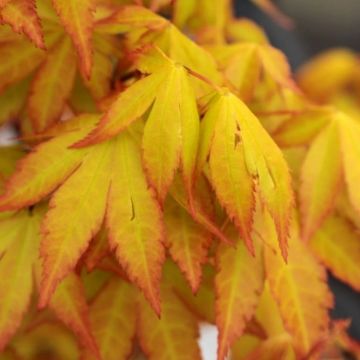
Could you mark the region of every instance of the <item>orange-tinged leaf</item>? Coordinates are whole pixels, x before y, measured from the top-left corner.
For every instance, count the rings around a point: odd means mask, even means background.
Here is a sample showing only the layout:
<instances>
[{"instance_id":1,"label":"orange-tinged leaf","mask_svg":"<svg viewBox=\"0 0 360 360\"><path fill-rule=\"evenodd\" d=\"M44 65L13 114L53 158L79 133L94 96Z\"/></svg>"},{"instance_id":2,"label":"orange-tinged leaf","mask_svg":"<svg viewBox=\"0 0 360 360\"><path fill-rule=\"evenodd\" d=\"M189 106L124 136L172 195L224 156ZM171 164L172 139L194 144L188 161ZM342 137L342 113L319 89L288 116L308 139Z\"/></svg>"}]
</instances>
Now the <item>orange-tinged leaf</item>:
<instances>
[{"instance_id":1,"label":"orange-tinged leaf","mask_svg":"<svg viewBox=\"0 0 360 360\"><path fill-rule=\"evenodd\" d=\"M150 183L154 186L161 201L163 201L172 182L175 170L177 169L181 160L186 187L190 193L195 169L196 152L198 143L199 119L194 95L188 81L186 71L181 65L170 64L163 84L158 90L155 101L145 127L143 139L144 162L149 178Z\"/></svg>"},{"instance_id":2,"label":"orange-tinged leaf","mask_svg":"<svg viewBox=\"0 0 360 360\"><path fill-rule=\"evenodd\" d=\"M182 136L182 106L181 101L182 93L180 82L183 70L181 67L171 66L171 70L168 71L163 83L157 92L156 98L144 130L143 141L143 154L145 167L148 175L149 181L156 191L161 201L164 201L168 190L173 180L174 174L180 163Z\"/></svg>"},{"instance_id":3,"label":"orange-tinged leaf","mask_svg":"<svg viewBox=\"0 0 360 360\"><path fill-rule=\"evenodd\" d=\"M252 42L248 43L244 43L236 43L232 45L210 47L211 52L220 64L228 81L232 84L240 91L240 95L246 100L250 100L258 84L261 79L271 79L275 84L279 86L279 92L286 89L297 90L291 76L290 67L285 56L278 50L267 44L257 44Z\"/></svg>"},{"instance_id":4,"label":"orange-tinged leaf","mask_svg":"<svg viewBox=\"0 0 360 360\"><path fill-rule=\"evenodd\" d=\"M203 274L201 284L195 295L188 283L179 269L172 261L166 261L164 268L164 282L172 287L174 292L191 312L201 321L207 322L213 324L215 323L215 316L214 312L215 306L215 295L213 290L214 274L215 273L214 269L211 265L205 264L203 270Z\"/></svg>"},{"instance_id":5,"label":"orange-tinged leaf","mask_svg":"<svg viewBox=\"0 0 360 360\"><path fill-rule=\"evenodd\" d=\"M82 130L71 129L63 134L37 146L31 153L20 160L17 165L17 169L7 182L5 188L5 192L0 198L0 210L12 210L21 208L32 205L39 201L53 191L77 168L88 149L77 149L70 151L67 148L89 130L85 123L93 124L98 118L97 116L83 115L77 119L82 120L82 125L77 124Z\"/></svg>"},{"instance_id":6,"label":"orange-tinged leaf","mask_svg":"<svg viewBox=\"0 0 360 360\"><path fill-rule=\"evenodd\" d=\"M199 288L202 275L202 265L206 262L208 249L211 241L211 235L200 225L195 222L188 213L169 197L165 203L165 208L164 213L166 229L166 243L169 248L170 254L185 275L193 291L196 292Z\"/></svg>"},{"instance_id":7,"label":"orange-tinged leaf","mask_svg":"<svg viewBox=\"0 0 360 360\"><path fill-rule=\"evenodd\" d=\"M45 48L45 47L40 20L38 16L36 11L35 0L10 0L0 11L0 17L2 21L8 24L12 27L15 32L22 33L26 34L34 43L34 44L40 48Z\"/></svg>"},{"instance_id":8,"label":"orange-tinged leaf","mask_svg":"<svg viewBox=\"0 0 360 360\"><path fill-rule=\"evenodd\" d=\"M14 42L2 43L0 49L0 58L4 60L0 64L0 90L4 89L8 86L24 78L34 70L42 61L45 57L45 52L44 52L37 48L31 43L25 40L19 40Z\"/></svg>"},{"instance_id":9,"label":"orange-tinged leaf","mask_svg":"<svg viewBox=\"0 0 360 360\"><path fill-rule=\"evenodd\" d=\"M106 222L111 247L115 249L116 256L119 262L125 270L130 279L143 291L147 299L158 313L160 312L159 287L162 265L165 259L164 249L162 244L163 232L162 214L151 189L148 185L141 163L140 149L128 133L124 132L115 139L114 162L115 169L113 169L106 216Z\"/></svg>"},{"instance_id":10,"label":"orange-tinged leaf","mask_svg":"<svg viewBox=\"0 0 360 360\"><path fill-rule=\"evenodd\" d=\"M123 6L109 17L104 19L97 24L97 30L103 32L111 34L117 34L123 32L127 32L136 28L142 28L157 29L163 27L168 24L168 21L164 18L149 10L144 7L140 6Z\"/></svg>"},{"instance_id":11,"label":"orange-tinged leaf","mask_svg":"<svg viewBox=\"0 0 360 360\"><path fill-rule=\"evenodd\" d=\"M86 348L91 350L95 355L99 354L99 351L91 330L89 318L89 310L87 305L83 288L80 278L76 274L71 273L60 283L50 301L49 306L55 313L59 319L75 333L79 337L80 341ZM99 359L99 355L94 357Z\"/></svg>"},{"instance_id":12,"label":"orange-tinged leaf","mask_svg":"<svg viewBox=\"0 0 360 360\"><path fill-rule=\"evenodd\" d=\"M197 178L195 190L192 195L192 204L189 203L187 193L180 176L175 176L170 192L171 195L176 202L193 217L195 221L206 229L210 233L225 243L231 244L231 242L216 223L214 213L215 215L214 206L210 186L204 176Z\"/></svg>"},{"instance_id":13,"label":"orange-tinged leaf","mask_svg":"<svg viewBox=\"0 0 360 360\"><path fill-rule=\"evenodd\" d=\"M160 201L164 201L176 170L181 165L186 186L190 199L195 169L196 153L198 144L199 120L195 96L189 83L187 72L185 68L170 61L160 51L156 54L163 66L148 77L137 82L120 95L108 112L102 119L100 123L88 137L75 145L77 147L104 140L117 134L146 111L150 104L154 101L144 129L143 140L143 158L149 181L156 191ZM145 54L145 67L148 67ZM153 54L149 54L152 62Z\"/></svg>"},{"instance_id":14,"label":"orange-tinged leaf","mask_svg":"<svg viewBox=\"0 0 360 360\"><path fill-rule=\"evenodd\" d=\"M7 248L0 261L0 349L3 350L7 343L14 334L20 325L24 314L29 304L33 288L33 264L38 257L39 233L40 217L37 212L31 215L26 211L13 215L14 222L11 227L12 231L2 234L1 242L7 242ZM0 220L0 230L2 225L7 220Z\"/></svg>"},{"instance_id":15,"label":"orange-tinged leaf","mask_svg":"<svg viewBox=\"0 0 360 360\"><path fill-rule=\"evenodd\" d=\"M227 245L220 245L217 251L217 265L218 271L215 277L216 299L216 323L219 329L218 346L218 359L221 360L225 359L230 348L236 339L240 337L245 329L246 325L253 316L260 298L264 282L264 273L261 252L254 256L250 255L243 243L238 238L234 248ZM232 236L236 239L238 237L232 228Z\"/></svg>"},{"instance_id":16,"label":"orange-tinged leaf","mask_svg":"<svg viewBox=\"0 0 360 360\"><path fill-rule=\"evenodd\" d=\"M106 230L103 227L98 233L92 240L86 253L84 261L88 271L90 272L94 270L96 266L107 254L109 249L108 242L108 235Z\"/></svg>"},{"instance_id":17,"label":"orange-tinged leaf","mask_svg":"<svg viewBox=\"0 0 360 360\"><path fill-rule=\"evenodd\" d=\"M300 195L302 219L302 235L304 239L309 239L327 216L334 208L337 194L340 188L342 177L342 163L337 122L331 122L327 127L323 129L313 142L302 165Z\"/></svg>"},{"instance_id":18,"label":"orange-tinged leaf","mask_svg":"<svg viewBox=\"0 0 360 360\"><path fill-rule=\"evenodd\" d=\"M94 65L92 71L90 79L85 81L85 83L89 89L91 93L95 99L100 99L105 97L110 92L111 82L113 75L113 68L114 68L112 60L109 55L104 55L99 51L95 51L93 58Z\"/></svg>"},{"instance_id":19,"label":"orange-tinged leaf","mask_svg":"<svg viewBox=\"0 0 360 360\"><path fill-rule=\"evenodd\" d=\"M260 198L269 211L275 222L279 242L282 253L285 259L287 252L287 242L289 234L289 226L293 204L293 195L291 185L291 179L287 165L282 153L257 119L246 106L244 103L236 98L235 104L237 110L240 133L244 148L245 160L248 170L257 180L257 187L260 193Z\"/></svg>"},{"instance_id":20,"label":"orange-tinged leaf","mask_svg":"<svg viewBox=\"0 0 360 360\"><path fill-rule=\"evenodd\" d=\"M235 108L232 102L228 101L227 97L223 96L218 99L219 104L212 105L221 107L219 118L214 119L214 114L210 113L208 119L207 114L203 121L205 126L205 122L217 120L214 128L214 132L210 152L210 158L209 162L211 177L211 182L221 203L225 208L229 216L234 222L238 228L249 250L254 251L251 235L251 231L255 204L253 179L249 173L245 163L244 152L244 146L241 137L241 131L236 117Z\"/></svg>"},{"instance_id":21,"label":"orange-tinged leaf","mask_svg":"<svg viewBox=\"0 0 360 360\"><path fill-rule=\"evenodd\" d=\"M58 120L63 110L65 102L71 93L76 71L76 60L73 51L71 42L67 37L63 37L50 51L45 61L37 72L32 82L31 91L28 102L28 109L30 118L34 128L37 132L44 130Z\"/></svg>"},{"instance_id":22,"label":"orange-tinged leaf","mask_svg":"<svg viewBox=\"0 0 360 360\"><path fill-rule=\"evenodd\" d=\"M355 120L341 113L338 113L337 121L340 131L340 140L345 178L350 201L355 210L360 214L360 192L358 191L358 187L360 180L360 168L359 164L360 152L360 124Z\"/></svg>"},{"instance_id":23,"label":"orange-tinged leaf","mask_svg":"<svg viewBox=\"0 0 360 360\"><path fill-rule=\"evenodd\" d=\"M135 334L136 316L136 299L134 289L127 283L118 278L112 278L99 293L93 302L90 309L90 320L102 359L111 360L126 359L130 354L132 347L133 338ZM95 356L86 350L81 359L88 360L95 359Z\"/></svg>"},{"instance_id":24,"label":"orange-tinged leaf","mask_svg":"<svg viewBox=\"0 0 360 360\"><path fill-rule=\"evenodd\" d=\"M319 258L324 265L329 268L332 273L341 280L345 282L358 291L360 291L360 270L359 266L360 262L360 239L355 229L354 229L344 220L338 217L330 217L310 240L310 246L315 255Z\"/></svg>"},{"instance_id":25,"label":"orange-tinged leaf","mask_svg":"<svg viewBox=\"0 0 360 360\"><path fill-rule=\"evenodd\" d=\"M93 20L93 13L95 4L94 0L52 0L54 6L60 18L65 29L71 37L79 56L80 69L85 77L90 78L92 67L92 34L94 25Z\"/></svg>"},{"instance_id":26,"label":"orange-tinged leaf","mask_svg":"<svg viewBox=\"0 0 360 360\"><path fill-rule=\"evenodd\" d=\"M210 115L207 125L203 120L202 136L199 153L200 165L207 157L210 150L211 152L210 163L214 152L216 157L225 156L229 157L231 149L235 158L230 160L237 164L240 160L240 152L232 150L236 147L242 149L246 168L242 171L243 175L246 170L254 179L262 202L268 209L274 219L283 256L286 257L286 252L290 217L293 205L293 198L290 175L287 165L282 153L262 126L259 121L241 100L234 95L225 90L216 102L210 104L210 112L212 107L218 107L214 114ZM227 201L234 202L235 196L241 201L240 195L242 191L239 178L231 196L225 183L229 182L229 174L222 179L219 170L219 177L223 188L221 192L216 191L221 202L224 190L227 194ZM225 151L219 142L218 151L211 151L211 149L215 142L215 136L219 139L226 139L227 146ZM230 171L239 173L240 165L233 165ZM248 214L250 206L243 213L246 219L251 219ZM245 194L249 200L249 186L247 184ZM226 209L232 218L235 211L229 212L229 205ZM247 225L249 230L250 225L243 220L242 225ZM229 159L225 160L223 166L228 164ZM223 117L225 114L229 118L225 121ZM225 130L222 129L228 125L225 138ZM216 134L220 130L224 133ZM242 183L245 177L242 175ZM221 154L222 150L226 155Z\"/></svg>"},{"instance_id":27,"label":"orange-tinged leaf","mask_svg":"<svg viewBox=\"0 0 360 360\"><path fill-rule=\"evenodd\" d=\"M149 360L201 360L200 350L197 342L198 332L198 327L196 319L185 307L176 296L168 287L164 287L162 294L163 305L160 319L158 318L146 302L140 301L138 312L139 311L138 333L141 347L148 357Z\"/></svg>"},{"instance_id":28,"label":"orange-tinged leaf","mask_svg":"<svg viewBox=\"0 0 360 360\"><path fill-rule=\"evenodd\" d=\"M289 250L287 263L284 262L274 237L274 231L268 222L266 239L271 242L271 247L265 247L265 266L267 278L269 282L271 291L278 304L281 316L289 333L292 335L295 348L299 356L303 356L309 352L317 343L325 338L327 334L329 323L329 317L328 310L333 304L332 296L326 283L326 274L323 267L317 263L304 243L300 241L296 230L292 228L292 233L289 243Z\"/></svg>"},{"instance_id":29,"label":"orange-tinged leaf","mask_svg":"<svg viewBox=\"0 0 360 360\"><path fill-rule=\"evenodd\" d=\"M48 303L57 285L75 266L77 262L86 249L93 235L97 233L101 226L105 212L112 165L112 141L92 147L80 166L55 193L50 202L50 209L47 213L43 222L42 228L41 255L43 259L42 279L40 289L39 307L43 307ZM75 149L70 151L78 151Z\"/></svg>"},{"instance_id":30,"label":"orange-tinged leaf","mask_svg":"<svg viewBox=\"0 0 360 360\"><path fill-rule=\"evenodd\" d=\"M163 74L156 73L138 81L123 92L119 96L114 102L109 109L101 119L97 127L83 140L78 142L75 146L78 147L101 142L114 136L125 129L134 121L144 114L154 100L158 88L164 78Z\"/></svg>"}]
</instances>

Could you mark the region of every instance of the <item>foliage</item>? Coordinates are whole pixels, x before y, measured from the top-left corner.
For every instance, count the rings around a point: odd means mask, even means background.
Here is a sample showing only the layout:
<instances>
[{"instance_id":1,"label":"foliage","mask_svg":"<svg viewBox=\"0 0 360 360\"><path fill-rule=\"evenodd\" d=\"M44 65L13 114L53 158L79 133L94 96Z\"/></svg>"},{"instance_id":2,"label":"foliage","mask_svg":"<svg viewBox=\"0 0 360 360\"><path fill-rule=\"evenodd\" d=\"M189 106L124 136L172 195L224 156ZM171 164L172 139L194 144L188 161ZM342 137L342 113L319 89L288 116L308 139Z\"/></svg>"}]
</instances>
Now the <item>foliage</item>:
<instances>
[{"instance_id":1,"label":"foliage","mask_svg":"<svg viewBox=\"0 0 360 360\"><path fill-rule=\"evenodd\" d=\"M302 68L295 82L283 53L272 47L263 31L249 19L234 19L230 1L190 0L51 0L0 0L0 124L15 126L18 141L10 147L0 147L0 359L142 359L200 359L199 324L206 321L218 327L218 360L224 360L230 352L233 359L326 359L343 351L360 357L359 345L346 334L349 322L329 319L334 300L326 282L326 269L359 292L360 288L360 196L357 187L360 181L360 67L356 55L346 50L333 50ZM290 21L267 1L255 1L288 26Z\"/></svg>"}]
</instances>

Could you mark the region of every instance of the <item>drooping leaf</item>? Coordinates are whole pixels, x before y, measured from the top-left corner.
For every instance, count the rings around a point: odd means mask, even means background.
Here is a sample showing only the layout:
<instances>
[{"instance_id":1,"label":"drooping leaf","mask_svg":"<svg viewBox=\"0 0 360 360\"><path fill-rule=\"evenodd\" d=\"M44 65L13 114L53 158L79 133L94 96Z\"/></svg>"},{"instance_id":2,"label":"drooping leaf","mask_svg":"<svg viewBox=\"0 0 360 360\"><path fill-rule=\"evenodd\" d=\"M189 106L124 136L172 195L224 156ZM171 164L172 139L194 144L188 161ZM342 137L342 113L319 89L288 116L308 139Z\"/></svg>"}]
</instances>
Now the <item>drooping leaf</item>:
<instances>
[{"instance_id":1,"label":"drooping leaf","mask_svg":"<svg viewBox=\"0 0 360 360\"><path fill-rule=\"evenodd\" d=\"M218 100L210 104L209 112L213 106L219 106L219 110L228 109L225 113L228 119L217 120L217 116L210 116L207 124L203 123L200 146L200 164L204 162L210 151L210 167L212 162L212 156L220 157L219 152L225 150L220 148L215 152L211 150L216 138L222 139L225 134L216 134L226 123L230 124L227 135L227 151L242 147L243 151L244 165L239 164L228 169L223 179L219 170L218 176L223 189L217 188L217 196L222 202L231 218L235 216L235 220L240 226L240 230L244 233L249 233L249 222L239 220L244 216L238 212L240 208L246 219L252 219L248 214L250 206L244 211L243 206L233 205L235 200L242 202L240 184L247 172L252 177L260 194L260 199L270 212L275 223L282 252L286 258L288 231L291 211L293 204L293 197L290 182L290 177L287 165L280 150L262 127L258 120L246 106L243 102L230 93L225 92L218 96ZM237 170L236 186L230 194L227 183L233 180L230 174ZM234 162L240 162L241 156L234 151ZM245 196L249 199L249 184L245 189ZM223 201L224 191L227 197L228 204ZM234 206L237 211L232 210ZM225 164L230 160L226 159ZM241 181L238 175L242 176ZM231 130L233 132L231 140ZM244 225L248 227L246 231Z\"/></svg>"},{"instance_id":2,"label":"drooping leaf","mask_svg":"<svg viewBox=\"0 0 360 360\"><path fill-rule=\"evenodd\" d=\"M31 215L28 211L24 211L17 214L12 215L12 219L5 219L0 220L1 248L2 257L0 261L0 349L3 350L7 343L17 330L28 307L33 289L33 267L34 263L38 257L39 235L39 228L41 217L38 213ZM11 227L4 232L2 230L3 226L5 230L10 220Z\"/></svg>"},{"instance_id":3,"label":"drooping leaf","mask_svg":"<svg viewBox=\"0 0 360 360\"><path fill-rule=\"evenodd\" d=\"M43 222L42 231L41 254L43 258L43 272L40 290L39 306L43 306L47 304L58 283L74 268L79 258L85 251L93 234L98 232L103 221L110 182L112 163L112 148L111 142L98 145L92 148L83 160L80 166L55 193L50 202L50 208ZM71 226L69 222L71 218Z\"/></svg>"},{"instance_id":4,"label":"drooping leaf","mask_svg":"<svg viewBox=\"0 0 360 360\"><path fill-rule=\"evenodd\" d=\"M271 292L276 300L279 307L279 311L287 329L292 336L298 356L304 356L320 341L327 336L329 321L329 317L328 310L333 304L332 296L326 283L326 274L323 267L317 263L304 243L299 240L298 234L297 230L293 228L289 242L289 256L286 264L280 254L279 249L275 240L273 231L269 225L267 228L267 240L271 242L271 247L265 247L265 269Z\"/></svg>"},{"instance_id":5,"label":"drooping leaf","mask_svg":"<svg viewBox=\"0 0 360 360\"><path fill-rule=\"evenodd\" d=\"M197 341L198 329L196 319L184 306L176 296L172 293L170 287L165 287L162 292L163 307L162 308L161 318L158 318L146 302L141 301L139 307L139 324L138 332L141 347L150 360L201 360L200 351Z\"/></svg>"},{"instance_id":6,"label":"drooping leaf","mask_svg":"<svg viewBox=\"0 0 360 360\"><path fill-rule=\"evenodd\" d=\"M243 333L247 324L252 317L254 313L261 294L264 281L264 273L261 252L258 251L254 256L250 255L243 243L238 238L235 243L236 249L227 245L222 245L218 248L217 255L217 273L215 277L216 301L216 323L219 329L218 344L218 359L221 360L225 359L230 348L236 339L238 339ZM237 238L236 230L232 229L232 237Z\"/></svg>"},{"instance_id":7,"label":"drooping leaf","mask_svg":"<svg viewBox=\"0 0 360 360\"><path fill-rule=\"evenodd\" d=\"M251 231L255 204L253 179L249 173L245 163L244 152L244 147L241 137L241 133L233 104L225 97L219 97L216 104L213 104L203 120L203 124L205 128L214 126L213 135L210 151L210 158L209 162L211 178L211 182L221 203L225 208L239 229L242 236L249 250L254 252L251 236ZM213 126L210 122L216 122Z\"/></svg>"},{"instance_id":8,"label":"drooping leaf","mask_svg":"<svg viewBox=\"0 0 360 360\"><path fill-rule=\"evenodd\" d=\"M334 208L337 194L340 189L342 177L342 163L337 123L332 121L315 139L309 149L301 170L301 180L300 195L302 218L302 235L305 239L309 239L327 216Z\"/></svg>"},{"instance_id":9,"label":"drooping leaf","mask_svg":"<svg viewBox=\"0 0 360 360\"><path fill-rule=\"evenodd\" d=\"M118 278L112 278L98 294L92 304L90 310L90 319L96 340L99 346L100 352L102 359L113 360L127 358L131 352L132 346L132 341L135 334L136 316L136 301L134 289L128 284L122 281ZM94 355L86 350L81 358L88 360L95 359Z\"/></svg>"},{"instance_id":10,"label":"drooping leaf","mask_svg":"<svg viewBox=\"0 0 360 360\"><path fill-rule=\"evenodd\" d=\"M82 72L85 77L90 78L92 66L92 34L94 25L93 18L94 4L96 3L92 0L80 0L76 1L60 0L52 0L54 6L66 30L72 39L79 55L79 62Z\"/></svg>"},{"instance_id":11,"label":"drooping leaf","mask_svg":"<svg viewBox=\"0 0 360 360\"><path fill-rule=\"evenodd\" d=\"M12 27L15 32L22 33L26 34L34 43L38 47L44 49L45 47L42 30L40 22L36 9L35 0L12 0L7 2L0 10L0 17L2 21L8 24Z\"/></svg>"},{"instance_id":12,"label":"drooping leaf","mask_svg":"<svg viewBox=\"0 0 360 360\"><path fill-rule=\"evenodd\" d=\"M108 209L106 215L106 222L111 247L115 249L116 256L121 265L125 268L130 279L138 285L154 308L158 313L160 312L159 291L159 283L162 265L165 259L164 249L162 243L164 234L161 211L156 201L152 189L148 187L143 169L141 165L140 149L128 133L122 133L116 140L113 165L117 167L113 172L108 201Z\"/></svg>"},{"instance_id":13,"label":"drooping leaf","mask_svg":"<svg viewBox=\"0 0 360 360\"><path fill-rule=\"evenodd\" d=\"M358 141L360 137L360 124L355 120L341 113L338 113L337 122L339 127L341 150L346 184L350 201L355 210L360 214L360 194L358 190L358 186L360 179L360 168L358 160L360 156L360 142Z\"/></svg>"},{"instance_id":14,"label":"drooping leaf","mask_svg":"<svg viewBox=\"0 0 360 360\"><path fill-rule=\"evenodd\" d=\"M355 289L360 291L360 270L359 266L360 260L360 241L355 229L354 229L344 220L338 217L330 217L310 240L310 246L315 255L319 258L324 265L330 269L333 274L341 280L347 283Z\"/></svg>"},{"instance_id":15,"label":"drooping leaf","mask_svg":"<svg viewBox=\"0 0 360 360\"><path fill-rule=\"evenodd\" d=\"M89 312L82 284L80 278L72 273L64 279L57 288L49 304L49 306L55 313L61 321L73 331L75 335L79 337L80 341L86 348L91 350L95 358L99 358L99 351L91 330L89 318Z\"/></svg>"},{"instance_id":16,"label":"drooping leaf","mask_svg":"<svg viewBox=\"0 0 360 360\"><path fill-rule=\"evenodd\" d=\"M93 115L84 115L78 118L80 122L74 121L74 129L65 130L64 133L36 147L28 156L21 159L17 165L17 170L11 177L6 185L4 194L0 198L0 210L10 210L17 209L32 205L39 201L57 188L79 165L84 155L89 150L85 149L81 149L74 151L65 150L84 133L88 131L87 123L91 126L98 117Z\"/></svg>"},{"instance_id":17,"label":"drooping leaf","mask_svg":"<svg viewBox=\"0 0 360 360\"><path fill-rule=\"evenodd\" d=\"M37 132L44 130L54 123L60 116L63 110L64 104L70 94L74 81L76 69L76 62L71 43L69 39L64 36L51 50L45 61L36 73L31 86L30 96L28 102L28 109L30 118L34 127Z\"/></svg>"},{"instance_id":18,"label":"drooping leaf","mask_svg":"<svg viewBox=\"0 0 360 360\"><path fill-rule=\"evenodd\" d=\"M166 243L169 248L170 254L185 275L193 291L196 292L200 285L202 274L202 266L205 262L207 258L207 251L211 241L211 235L191 218L191 216L172 199L167 199L165 206Z\"/></svg>"},{"instance_id":19,"label":"drooping leaf","mask_svg":"<svg viewBox=\"0 0 360 360\"><path fill-rule=\"evenodd\" d=\"M181 162L181 166L189 195L191 191L195 166L199 127L199 118L194 95L190 86L186 70L181 66L176 64L159 52L156 58L163 66L148 77L139 81L122 93L101 120L97 127L82 141L75 145L80 146L96 143L110 138L123 130L146 111L150 105L154 101L144 129L143 142L143 155L144 163L150 183L155 189L159 198L163 203L175 173Z\"/></svg>"},{"instance_id":20,"label":"drooping leaf","mask_svg":"<svg viewBox=\"0 0 360 360\"><path fill-rule=\"evenodd\" d=\"M42 61L45 57L45 53L27 41L22 39L16 41L3 43L0 48L0 58L4 59L0 64L0 90L4 90L8 86L20 81L33 71ZM8 62L4 60L8 58Z\"/></svg>"}]
</instances>

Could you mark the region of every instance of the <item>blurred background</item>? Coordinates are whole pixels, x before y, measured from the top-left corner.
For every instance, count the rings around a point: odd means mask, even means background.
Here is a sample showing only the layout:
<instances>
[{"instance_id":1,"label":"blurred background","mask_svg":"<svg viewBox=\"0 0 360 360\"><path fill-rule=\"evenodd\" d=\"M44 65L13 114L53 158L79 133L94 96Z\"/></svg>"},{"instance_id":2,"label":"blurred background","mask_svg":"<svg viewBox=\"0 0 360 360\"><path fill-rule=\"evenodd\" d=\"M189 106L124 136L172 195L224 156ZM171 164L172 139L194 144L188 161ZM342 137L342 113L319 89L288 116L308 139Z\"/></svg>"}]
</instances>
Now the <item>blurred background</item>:
<instances>
[{"instance_id":1,"label":"blurred background","mask_svg":"<svg viewBox=\"0 0 360 360\"><path fill-rule=\"evenodd\" d=\"M293 20L294 25L291 29L287 29L277 23L267 14L262 11L249 0L236 0L235 4L237 17L249 17L254 20L264 28L271 41L272 45L280 49L286 54L293 69L295 71L303 64L313 56L327 49L337 47L348 47L354 50L360 50L360 0L273 0L274 4L285 14ZM360 341L360 294L353 291L348 287L330 276L330 284L335 295L336 301L333 317L338 318L352 318L350 332L353 337Z\"/></svg>"}]
</instances>

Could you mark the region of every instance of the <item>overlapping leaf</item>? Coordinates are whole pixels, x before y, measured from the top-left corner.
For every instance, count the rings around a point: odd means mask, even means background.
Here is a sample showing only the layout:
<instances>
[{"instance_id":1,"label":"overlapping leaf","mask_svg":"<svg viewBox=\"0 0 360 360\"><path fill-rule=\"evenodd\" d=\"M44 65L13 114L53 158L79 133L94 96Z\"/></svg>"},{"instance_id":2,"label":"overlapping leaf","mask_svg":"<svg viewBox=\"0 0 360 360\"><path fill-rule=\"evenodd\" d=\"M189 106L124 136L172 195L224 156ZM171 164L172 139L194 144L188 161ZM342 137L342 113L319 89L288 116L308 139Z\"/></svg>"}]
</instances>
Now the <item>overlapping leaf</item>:
<instances>
[{"instance_id":1,"label":"overlapping leaf","mask_svg":"<svg viewBox=\"0 0 360 360\"><path fill-rule=\"evenodd\" d=\"M79 142L76 146L82 146L96 143L110 138L122 131L135 120L142 116L153 102L144 130L142 145L143 149L144 163L149 180L163 203L174 176L175 172L181 163L182 170L188 191L191 192L198 140L199 118L194 95L189 83L187 72L184 68L159 53L155 57L150 64L146 57L141 67L149 70L156 69L151 75L137 82L120 94L98 125L83 141Z\"/></svg>"},{"instance_id":2,"label":"overlapping leaf","mask_svg":"<svg viewBox=\"0 0 360 360\"><path fill-rule=\"evenodd\" d=\"M1 277L0 284L1 301L0 324L0 346L2 350L19 327L29 306L34 287L33 275L39 267L39 258L40 226L44 211L40 208L36 208L32 211L24 210L0 220L1 253L0 268ZM59 318L63 322L78 335L83 345L90 348L96 353L97 349L91 333L87 317L87 306L81 288L81 283L77 281L75 275L70 274L60 285L51 301L50 306L55 312ZM8 276L10 270L12 277Z\"/></svg>"},{"instance_id":3,"label":"overlapping leaf","mask_svg":"<svg viewBox=\"0 0 360 360\"><path fill-rule=\"evenodd\" d=\"M202 266L207 259L208 248L212 239L211 234L193 220L187 211L179 206L173 199L169 198L165 203L164 216L165 216L166 242L169 248L170 255L179 266L184 273L193 291L197 291L200 285L202 274Z\"/></svg>"},{"instance_id":4,"label":"overlapping leaf","mask_svg":"<svg viewBox=\"0 0 360 360\"><path fill-rule=\"evenodd\" d=\"M40 294L40 306L46 305L59 282L73 270L81 256L86 250L93 235L99 231L106 211L106 223L109 230L110 244L115 251L118 259L127 271L129 278L140 286L155 309L160 312L158 290L162 264L164 260L162 215L153 193L149 187L141 164L140 149L131 136L126 132L111 140L89 148L81 149L68 149L69 145L84 136L84 132L97 120L97 116L85 115L59 127L64 133L42 144L32 153L21 161L18 170L9 181L5 193L0 200L2 209L14 209L32 205L58 188L50 201L50 208L42 224L41 254L43 258L43 267ZM58 154L63 154L59 159Z\"/></svg>"},{"instance_id":5,"label":"overlapping leaf","mask_svg":"<svg viewBox=\"0 0 360 360\"><path fill-rule=\"evenodd\" d=\"M360 287L360 270L359 266L360 250L360 242L356 232L349 223L342 219L337 217L330 217L310 240L310 247L315 254L332 272L336 276L343 281L347 283L355 289L359 291Z\"/></svg>"},{"instance_id":6,"label":"overlapping leaf","mask_svg":"<svg viewBox=\"0 0 360 360\"><path fill-rule=\"evenodd\" d=\"M73 86L76 69L76 55L74 47L78 50L80 60L78 67L85 77L82 81L90 90L92 97L96 100L107 95L110 90L110 83L114 65L114 56L118 51L114 43L119 41L114 37L98 34L92 36L94 26L91 19L95 3L84 1L74 3L70 2L54 1L61 18L65 22L65 29L59 24L59 20L51 6L45 1L39 2L37 13L33 1L23 0L10 0L0 13L4 21L9 22L18 32L27 34L40 48L46 46L46 51L37 48L22 36L11 38L7 33L1 34L0 56L11 61L3 61L0 70L0 89L5 90L10 86L16 86L18 82L26 78L36 70L35 76L31 80L31 85L24 95L28 100L25 107L29 112L33 130L39 132L47 128L60 118L64 110L64 105L69 99ZM10 116L19 114L25 103L21 102L11 109L4 120L11 120ZM43 31L39 26L40 17L43 24ZM5 93L0 95L5 100L8 95ZM96 69L91 73L93 63ZM96 5L102 10L102 5ZM71 44L70 37L75 45Z\"/></svg>"},{"instance_id":7,"label":"overlapping leaf","mask_svg":"<svg viewBox=\"0 0 360 360\"><path fill-rule=\"evenodd\" d=\"M303 223L302 226L302 233L304 238L308 239L320 225L323 220L334 208L337 194L341 184L342 176L342 170L340 146L337 124L333 121L319 134L313 142L308 152L302 167L301 176L302 181L300 190L301 198L301 207Z\"/></svg>"},{"instance_id":8,"label":"overlapping leaf","mask_svg":"<svg viewBox=\"0 0 360 360\"><path fill-rule=\"evenodd\" d=\"M293 228L291 239L289 242L289 254L287 263L285 263L279 252L279 248L274 240L274 233L272 233L271 227L268 227L267 240L271 242L271 247L265 247L265 269L271 292L276 300L279 307L279 310L286 327L293 338L294 345L297 352L298 356L303 356L308 353L321 341L327 336L329 321L328 309L332 306L333 302L331 294L326 283L326 275L324 269L315 260L309 250L299 239L296 230ZM286 295L286 301L283 300Z\"/></svg>"},{"instance_id":9,"label":"overlapping leaf","mask_svg":"<svg viewBox=\"0 0 360 360\"><path fill-rule=\"evenodd\" d=\"M201 169L209 154L210 160L211 180L220 201L225 208L228 214L238 227L250 250L251 244L250 234L252 226L252 213L255 206L255 200L252 193L253 181L260 193L260 198L264 205L268 208L274 219L282 252L286 258L286 253L289 221L292 207L292 194L288 169L282 154L270 137L262 127L257 119L246 106L243 102L230 93L226 92L215 96L209 106L209 110L202 123L201 140L199 154L199 165Z\"/></svg>"},{"instance_id":10,"label":"overlapping leaf","mask_svg":"<svg viewBox=\"0 0 360 360\"><path fill-rule=\"evenodd\" d=\"M136 304L135 293L131 286L117 278L112 278L100 292L95 299L90 308L90 319L100 351L102 359L111 360L122 359L128 357L131 351L133 338L135 334L136 316L135 308ZM95 359L93 353L87 351L83 355L82 359Z\"/></svg>"},{"instance_id":11,"label":"overlapping leaf","mask_svg":"<svg viewBox=\"0 0 360 360\"><path fill-rule=\"evenodd\" d=\"M223 245L219 247L217 255L217 263L218 271L215 278L216 300L216 323L219 329L218 346L218 360L225 359L228 352L234 341L242 335L248 322L252 318L259 300L264 282L264 274L261 253L258 252L255 256L250 255L243 243L238 240L235 244L236 248ZM236 234L233 230L233 236L237 238Z\"/></svg>"},{"instance_id":12,"label":"overlapping leaf","mask_svg":"<svg viewBox=\"0 0 360 360\"><path fill-rule=\"evenodd\" d=\"M198 330L196 318L191 314L174 294L169 287L164 287L162 293L163 305L161 318L157 318L153 311L146 302L142 301L139 306L139 323L138 334L141 347L148 357L149 360L160 360L164 359L179 360L200 360L201 358L199 346L197 340L198 334Z\"/></svg>"}]
</instances>

